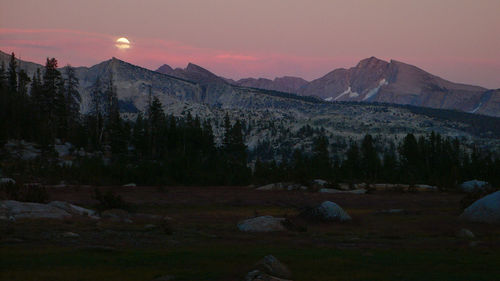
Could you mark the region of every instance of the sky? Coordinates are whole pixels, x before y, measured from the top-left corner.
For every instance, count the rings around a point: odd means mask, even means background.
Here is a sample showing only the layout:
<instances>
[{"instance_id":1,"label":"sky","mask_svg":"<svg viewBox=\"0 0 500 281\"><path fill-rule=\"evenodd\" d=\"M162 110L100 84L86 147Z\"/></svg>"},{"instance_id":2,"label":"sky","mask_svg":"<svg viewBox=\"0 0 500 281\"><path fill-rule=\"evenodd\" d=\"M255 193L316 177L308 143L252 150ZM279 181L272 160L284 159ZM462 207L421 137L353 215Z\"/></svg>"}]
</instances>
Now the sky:
<instances>
[{"instance_id":1,"label":"sky","mask_svg":"<svg viewBox=\"0 0 500 281\"><path fill-rule=\"evenodd\" d=\"M394 59L415 65L429 72L451 81L478 85L490 88L500 88L500 0L236 0L0 0L0 51L16 53L21 59L43 63L46 57L57 57L60 65L89 66L114 57L154 70L164 63L174 67L185 67L190 61L226 78L299 76L309 80L318 78L336 68L350 68L362 59L373 56L386 60ZM126 37L130 42L130 49L120 49L114 45L119 37Z\"/></svg>"}]
</instances>

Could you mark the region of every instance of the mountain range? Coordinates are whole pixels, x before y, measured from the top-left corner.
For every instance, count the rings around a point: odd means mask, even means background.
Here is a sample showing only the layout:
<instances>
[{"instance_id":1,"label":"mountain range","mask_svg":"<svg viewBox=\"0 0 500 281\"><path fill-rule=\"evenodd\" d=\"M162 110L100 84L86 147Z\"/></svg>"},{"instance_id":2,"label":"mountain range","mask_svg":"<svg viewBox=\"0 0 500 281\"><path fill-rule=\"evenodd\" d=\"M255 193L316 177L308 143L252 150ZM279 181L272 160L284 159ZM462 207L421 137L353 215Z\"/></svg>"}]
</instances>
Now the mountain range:
<instances>
[{"instance_id":1,"label":"mountain range","mask_svg":"<svg viewBox=\"0 0 500 281\"><path fill-rule=\"evenodd\" d=\"M236 81L219 77L200 67L190 64L184 69L179 68L173 69L166 64L156 70L162 73L189 80L204 83L210 81L214 83L226 82L232 85L293 93L304 96L314 96L329 101L348 101L388 103L419 106L446 109L454 109L474 113L496 116L500 116L500 90L489 90L482 87L450 82L409 64L393 60L387 62L373 57L361 61L354 67L347 69L342 68L333 70L324 76L310 82L298 77L283 77L272 80L263 78L247 78ZM201 71L205 74L200 76Z\"/></svg>"}]
</instances>

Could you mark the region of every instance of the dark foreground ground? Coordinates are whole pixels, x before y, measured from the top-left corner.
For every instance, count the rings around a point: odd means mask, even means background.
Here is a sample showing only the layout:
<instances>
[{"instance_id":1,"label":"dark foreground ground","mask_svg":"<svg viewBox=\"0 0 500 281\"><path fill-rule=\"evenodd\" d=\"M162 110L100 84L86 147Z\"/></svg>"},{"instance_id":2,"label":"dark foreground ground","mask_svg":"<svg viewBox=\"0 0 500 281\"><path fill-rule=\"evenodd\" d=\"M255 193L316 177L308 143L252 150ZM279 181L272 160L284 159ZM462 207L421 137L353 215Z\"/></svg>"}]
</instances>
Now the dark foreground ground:
<instances>
[{"instance_id":1,"label":"dark foreground ground","mask_svg":"<svg viewBox=\"0 0 500 281\"><path fill-rule=\"evenodd\" d=\"M461 194L445 193L419 193L379 192L364 195L344 194L326 194L292 191L257 191L244 187L110 187L126 201L133 204L134 212L167 216L167 220L134 219L132 223L84 219L60 221L27 220L0 224L0 280L150 280L162 275L173 275L178 280L242 280L253 264L270 253L289 266L296 280L500 280L500 226L469 223L458 220ZM238 221L257 215L286 216L298 225L308 228L306 232L256 233L241 233L236 226ZM352 216L353 221L348 223L313 223L296 218L302 208L320 203L326 200L336 202ZM97 203L92 197L94 187L68 187L64 188L49 188L50 200L60 200L91 208ZM476 239L457 238L455 233L462 228L468 228L476 235ZM378 210L405 209L405 214L378 214ZM80 234L78 238L64 238L61 234L68 231Z\"/></svg>"}]
</instances>

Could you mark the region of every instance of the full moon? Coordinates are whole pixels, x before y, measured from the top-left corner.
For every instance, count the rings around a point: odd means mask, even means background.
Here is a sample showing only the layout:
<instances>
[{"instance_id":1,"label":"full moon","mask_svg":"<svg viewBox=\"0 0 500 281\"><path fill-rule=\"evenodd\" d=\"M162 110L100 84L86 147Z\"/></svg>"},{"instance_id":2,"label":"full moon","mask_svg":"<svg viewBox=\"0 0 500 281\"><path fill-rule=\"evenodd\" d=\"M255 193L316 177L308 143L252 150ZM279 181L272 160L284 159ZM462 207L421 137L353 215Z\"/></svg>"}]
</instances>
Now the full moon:
<instances>
[{"instance_id":1,"label":"full moon","mask_svg":"<svg viewBox=\"0 0 500 281\"><path fill-rule=\"evenodd\" d=\"M130 47L130 42L127 38L123 37L116 39L115 45L117 48L122 50L129 49Z\"/></svg>"}]
</instances>

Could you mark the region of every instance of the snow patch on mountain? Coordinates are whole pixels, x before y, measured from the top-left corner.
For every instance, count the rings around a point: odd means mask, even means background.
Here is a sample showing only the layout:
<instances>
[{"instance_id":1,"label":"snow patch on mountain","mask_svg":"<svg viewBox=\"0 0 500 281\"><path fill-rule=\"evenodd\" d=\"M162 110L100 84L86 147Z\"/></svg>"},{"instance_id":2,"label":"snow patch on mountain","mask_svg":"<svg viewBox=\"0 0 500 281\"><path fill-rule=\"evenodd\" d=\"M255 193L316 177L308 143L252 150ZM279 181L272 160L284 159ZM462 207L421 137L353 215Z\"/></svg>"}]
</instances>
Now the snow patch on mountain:
<instances>
[{"instance_id":1,"label":"snow patch on mountain","mask_svg":"<svg viewBox=\"0 0 500 281\"><path fill-rule=\"evenodd\" d=\"M482 104L481 101L476 108L469 112L470 113L475 113L481 108Z\"/></svg>"},{"instance_id":2,"label":"snow patch on mountain","mask_svg":"<svg viewBox=\"0 0 500 281\"><path fill-rule=\"evenodd\" d=\"M356 97L357 97L360 95L356 92L352 92L352 90L350 86L346 90L336 97L331 97L324 100L328 101L337 100L346 95L351 98Z\"/></svg>"},{"instance_id":3,"label":"snow patch on mountain","mask_svg":"<svg viewBox=\"0 0 500 281\"><path fill-rule=\"evenodd\" d=\"M388 85L388 83L385 78L379 82L378 86L370 90L363 99L363 101L365 101L376 95L379 91L382 86Z\"/></svg>"}]
</instances>

